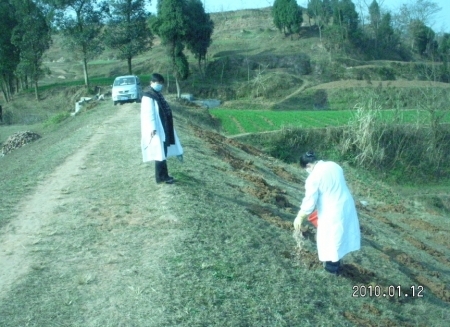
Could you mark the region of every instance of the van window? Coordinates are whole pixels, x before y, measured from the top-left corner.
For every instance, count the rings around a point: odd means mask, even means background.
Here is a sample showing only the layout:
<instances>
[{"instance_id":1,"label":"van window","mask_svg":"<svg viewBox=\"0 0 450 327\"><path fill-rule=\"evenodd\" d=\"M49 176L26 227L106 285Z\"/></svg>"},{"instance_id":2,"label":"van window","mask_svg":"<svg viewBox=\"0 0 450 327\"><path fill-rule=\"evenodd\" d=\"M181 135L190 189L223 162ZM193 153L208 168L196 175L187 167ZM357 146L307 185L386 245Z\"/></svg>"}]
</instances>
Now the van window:
<instances>
[{"instance_id":1,"label":"van window","mask_svg":"<svg viewBox=\"0 0 450 327\"><path fill-rule=\"evenodd\" d=\"M135 83L135 78L133 77L125 77L123 78L119 78L114 81L114 86L132 85L136 84Z\"/></svg>"}]
</instances>

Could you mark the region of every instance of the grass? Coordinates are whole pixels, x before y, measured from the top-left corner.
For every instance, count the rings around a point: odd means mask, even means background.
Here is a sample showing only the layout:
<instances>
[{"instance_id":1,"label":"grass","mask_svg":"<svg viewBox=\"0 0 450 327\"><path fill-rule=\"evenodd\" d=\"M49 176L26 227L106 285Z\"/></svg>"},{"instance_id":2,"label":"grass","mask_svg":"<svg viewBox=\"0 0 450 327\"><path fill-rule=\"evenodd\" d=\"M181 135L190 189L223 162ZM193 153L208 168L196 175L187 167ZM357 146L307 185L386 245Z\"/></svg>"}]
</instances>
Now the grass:
<instances>
[{"instance_id":1,"label":"grass","mask_svg":"<svg viewBox=\"0 0 450 327\"><path fill-rule=\"evenodd\" d=\"M16 282L6 297L0 297L0 326L6 326L181 326L327 326L333 320L333 326L416 326L441 326L447 318L445 304L432 289L447 281L445 263L437 260L439 253L449 254L437 238L430 238L432 229L419 232L408 227L409 211L403 215L397 211L403 205L403 199L380 181L344 165L348 180L356 199L365 199L378 210L359 212L363 231L363 250L345 258L352 275L337 279L323 274L317 261L312 233L308 251L299 253L292 237L291 224L302 196L302 173L294 166L252 155L210 131L198 109L174 108L176 127L185 150L185 163L169 160L169 171L177 180L177 184L157 186L153 180L153 166L140 163L138 104L128 104L117 109L106 103L56 125L41 139L2 158L0 186L4 193L1 225L26 218L19 214L25 195L30 201L41 195L35 193L38 189L61 185L45 197L50 207L44 212L36 211L33 217L43 224L26 236L34 242L24 245L32 269ZM384 290L389 285L425 285L425 297L417 300L352 297L353 285L380 285ZM66 172L67 179L55 180L51 174L57 166L69 165L75 154L87 148L85 158L74 170ZM434 255L419 249L400 235L409 235L437 251ZM446 236L445 217L436 212L430 225L442 227L440 233ZM418 222L423 212L418 208L415 217ZM202 120L202 129L191 126ZM275 201L275 197L284 198L283 205ZM91 143L91 137L97 137L99 142ZM434 272L441 272L440 278L433 276ZM8 254L13 258L17 251Z\"/></svg>"},{"instance_id":2,"label":"grass","mask_svg":"<svg viewBox=\"0 0 450 327\"><path fill-rule=\"evenodd\" d=\"M211 109L210 112L213 116L220 120L224 133L228 135L234 135L244 133L251 133L280 130L285 127L317 128L331 126L340 126L347 125L354 115L354 110L324 111L284 111L250 110L215 109ZM426 124L428 120L428 113L424 111L408 110L399 111L391 110L382 111L382 119L389 121L395 120L401 123L409 124L416 123ZM450 115L445 115L445 122L450 122Z\"/></svg>"}]
</instances>

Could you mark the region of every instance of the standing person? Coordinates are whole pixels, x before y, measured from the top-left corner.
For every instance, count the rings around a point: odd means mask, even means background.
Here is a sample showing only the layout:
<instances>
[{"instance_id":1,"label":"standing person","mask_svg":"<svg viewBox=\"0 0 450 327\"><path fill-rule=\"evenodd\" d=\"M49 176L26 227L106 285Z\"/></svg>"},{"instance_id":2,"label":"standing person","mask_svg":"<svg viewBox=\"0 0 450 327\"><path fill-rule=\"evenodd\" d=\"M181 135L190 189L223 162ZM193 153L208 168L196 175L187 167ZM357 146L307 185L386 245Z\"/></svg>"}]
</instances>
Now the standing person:
<instances>
[{"instance_id":1,"label":"standing person","mask_svg":"<svg viewBox=\"0 0 450 327\"><path fill-rule=\"evenodd\" d=\"M296 230L301 229L303 223L316 208L318 212L317 241L318 256L320 261L324 262L324 267L326 271L334 274L338 274L340 269L340 259L350 252L360 250L360 227L354 200L347 186L342 169L338 164L328 161L317 160L316 155L310 151L300 157L300 166L307 171L309 175L305 182L305 195L301 204L300 210L294 222L294 226Z\"/></svg>"},{"instance_id":2,"label":"standing person","mask_svg":"<svg viewBox=\"0 0 450 327\"><path fill-rule=\"evenodd\" d=\"M172 156L182 156L183 150L173 126L173 118L171 109L161 93L165 82L163 76L155 72L151 77L150 88L143 95L141 102L141 145L143 162L155 161L155 175L156 183L163 183L172 184L174 181L173 177L169 176L166 158Z\"/></svg>"}]
</instances>

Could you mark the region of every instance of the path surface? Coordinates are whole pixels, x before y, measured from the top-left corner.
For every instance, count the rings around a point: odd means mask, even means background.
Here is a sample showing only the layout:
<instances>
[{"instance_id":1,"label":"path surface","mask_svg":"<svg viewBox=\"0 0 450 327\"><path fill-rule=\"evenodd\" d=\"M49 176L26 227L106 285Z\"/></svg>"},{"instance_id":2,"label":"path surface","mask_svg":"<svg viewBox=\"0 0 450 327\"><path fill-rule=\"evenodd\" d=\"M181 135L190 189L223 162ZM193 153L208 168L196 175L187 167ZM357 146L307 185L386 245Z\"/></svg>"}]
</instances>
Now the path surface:
<instances>
[{"instance_id":1,"label":"path surface","mask_svg":"<svg viewBox=\"0 0 450 327\"><path fill-rule=\"evenodd\" d=\"M42 227L54 224L54 210L66 202L75 200L68 198L62 200L61 195L70 192L71 186L85 167L84 163L91 152L102 140L108 136L108 125L117 123L130 114L131 106L126 109L119 111L102 125L98 127L96 133L88 140L47 178L39 185L35 192L20 203L17 209L17 217L6 228L0 240L0 267L0 298L8 293L10 286L31 270L34 263L29 253L30 245L38 243L42 235Z\"/></svg>"}]
</instances>

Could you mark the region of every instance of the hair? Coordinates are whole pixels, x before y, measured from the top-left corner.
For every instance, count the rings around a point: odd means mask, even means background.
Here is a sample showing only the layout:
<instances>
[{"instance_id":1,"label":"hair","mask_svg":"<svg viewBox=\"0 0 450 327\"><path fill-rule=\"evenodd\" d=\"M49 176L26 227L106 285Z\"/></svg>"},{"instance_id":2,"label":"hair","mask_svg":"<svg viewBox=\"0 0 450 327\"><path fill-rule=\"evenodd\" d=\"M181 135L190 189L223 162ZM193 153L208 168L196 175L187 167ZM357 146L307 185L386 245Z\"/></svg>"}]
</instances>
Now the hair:
<instances>
[{"instance_id":1,"label":"hair","mask_svg":"<svg viewBox=\"0 0 450 327\"><path fill-rule=\"evenodd\" d=\"M314 152L312 151L308 151L300 157L300 165L302 168L306 168L307 164L309 164L313 163L317 161L317 158Z\"/></svg>"},{"instance_id":2,"label":"hair","mask_svg":"<svg viewBox=\"0 0 450 327\"><path fill-rule=\"evenodd\" d=\"M151 82L157 82L162 84L165 83L164 77L160 74L156 73L153 73L151 76Z\"/></svg>"}]
</instances>

